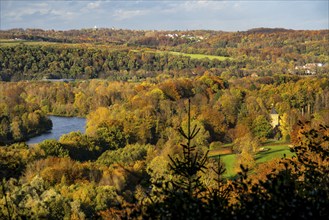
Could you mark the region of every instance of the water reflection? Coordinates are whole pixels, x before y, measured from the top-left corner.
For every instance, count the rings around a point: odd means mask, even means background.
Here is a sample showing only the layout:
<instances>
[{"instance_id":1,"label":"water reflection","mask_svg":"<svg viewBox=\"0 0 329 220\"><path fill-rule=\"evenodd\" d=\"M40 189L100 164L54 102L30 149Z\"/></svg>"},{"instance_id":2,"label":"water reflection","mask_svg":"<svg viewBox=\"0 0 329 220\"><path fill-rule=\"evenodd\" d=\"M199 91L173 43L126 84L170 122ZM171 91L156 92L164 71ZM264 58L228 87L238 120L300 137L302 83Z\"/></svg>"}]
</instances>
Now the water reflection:
<instances>
[{"instance_id":1,"label":"water reflection","mask_svg":"<svg viewBox=\"0 0 329 220\"><path fill-rule=\"evenodd\" d=\"M44 140L49 139L54 139L59 140L59 139L61 135L69 133L73 131L79 131L83 133L85 132L85 130L86 118L70 117L48 116L52 120L53 126L52 130L47 133L37 136L32 138L25 143L29 144L33 144L41 142Z\"/></svg>"}]
</instances>

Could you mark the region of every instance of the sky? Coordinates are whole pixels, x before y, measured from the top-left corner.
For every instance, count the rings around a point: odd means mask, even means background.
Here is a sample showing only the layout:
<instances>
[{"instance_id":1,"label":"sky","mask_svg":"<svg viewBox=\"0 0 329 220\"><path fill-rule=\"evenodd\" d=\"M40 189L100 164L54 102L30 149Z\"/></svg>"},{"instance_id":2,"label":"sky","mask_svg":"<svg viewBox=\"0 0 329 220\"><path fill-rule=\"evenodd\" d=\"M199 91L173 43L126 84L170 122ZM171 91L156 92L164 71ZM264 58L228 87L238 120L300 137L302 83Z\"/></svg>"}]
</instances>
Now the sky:
<instances>
[{"instance_id":1,"label":"sky","mask_svg":"<svg viewBox=\"0 0 329 220\"><path fill-rule=\"evenodd\" d=\"M233 0L229 1L217 0L208 1L189 0L191 1L175 0L170 1L166 0L142 0L138 1L130 0L121 1L117 0L90 1L86 0L81 1L77 0L72 1L66 0L0 0L0 29L5 30L15 28L39 28L47 30L66 30L98 27L99 28L111 28L141 30L200 30L244 31L249 29L262 27L275 28L283 28L299 30L310 30L329 29L329 0L305 0L293 1L289 0L279 1L260 0L252 1L243 0L241 1Z\"/></svg>"}]
</instances>

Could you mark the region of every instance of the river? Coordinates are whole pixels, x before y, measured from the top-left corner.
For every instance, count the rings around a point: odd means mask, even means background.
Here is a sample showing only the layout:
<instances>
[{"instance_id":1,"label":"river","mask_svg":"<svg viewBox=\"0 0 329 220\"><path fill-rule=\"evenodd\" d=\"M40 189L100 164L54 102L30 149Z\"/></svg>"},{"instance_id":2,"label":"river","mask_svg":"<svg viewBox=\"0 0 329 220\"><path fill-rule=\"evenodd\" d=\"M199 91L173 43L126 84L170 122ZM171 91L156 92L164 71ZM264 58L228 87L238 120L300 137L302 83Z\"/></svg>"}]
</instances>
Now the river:
<instances>
[{"instance_id":1,"label":"river","mask_svg":"<svg viewBox=\"0 0 329 220\"><path fill-rule=\"evenodd\" d=\"M85 132L85 130L86 118L70 117L48 116L52 120L53 126L52 130L48 132L32 138L27 141L26 143L30 145L31 144L33 144L41 142L44 140L49 139L54 139L59 140L59 139L61 135L69 133L73 131L79 131L83 133Z\"/></svg>"}]
</instances>

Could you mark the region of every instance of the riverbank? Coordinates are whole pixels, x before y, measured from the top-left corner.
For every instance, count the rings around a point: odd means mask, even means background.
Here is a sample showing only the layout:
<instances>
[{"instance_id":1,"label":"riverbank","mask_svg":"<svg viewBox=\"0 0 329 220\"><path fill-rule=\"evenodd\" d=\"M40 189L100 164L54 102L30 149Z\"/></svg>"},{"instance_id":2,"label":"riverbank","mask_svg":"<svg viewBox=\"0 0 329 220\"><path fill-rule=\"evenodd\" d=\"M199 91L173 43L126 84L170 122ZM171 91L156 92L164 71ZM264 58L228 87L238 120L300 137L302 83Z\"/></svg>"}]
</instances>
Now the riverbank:
<instances>
[{"instance_id":1,"label":"riverbank","mask_svg":"<svg viewBox=\"0 0 329 220\"><path fill-rule=\"evenodd\" d=\"M39 132L37 132L29 134L26 136L20 139L16 140L1 141L0 144L0 146L5 146L10 145L16 143L23 142L27 142L31 139L47 133L51 133L50 132L52 129L53 128L49 129Z\"/></svg>"},{"instance_id":2,"label":"riverbank","mask_svg":"<svg viewBox=\"0 0 329 220\"><path fill-rule=\"evenodd\" d=\"M45 140L50 139L54 139L59 140L60 137L65 134L75 131L79 131L83 133L85 132L85 128L86 120L85 118L77 117L73 117L53 116L49 116L53 123L53 127L51 131L32 138L25 142L29 145L39 143Z\"/></svg>"}]
</instances>

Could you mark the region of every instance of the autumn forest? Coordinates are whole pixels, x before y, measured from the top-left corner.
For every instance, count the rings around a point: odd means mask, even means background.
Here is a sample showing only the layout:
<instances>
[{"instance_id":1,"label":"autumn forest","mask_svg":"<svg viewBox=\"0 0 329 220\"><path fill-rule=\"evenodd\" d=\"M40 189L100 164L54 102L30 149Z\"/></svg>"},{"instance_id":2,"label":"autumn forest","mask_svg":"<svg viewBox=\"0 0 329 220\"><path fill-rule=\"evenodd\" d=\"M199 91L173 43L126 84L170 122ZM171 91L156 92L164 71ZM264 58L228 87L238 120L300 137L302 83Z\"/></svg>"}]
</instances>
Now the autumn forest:
<instances>
[{"instance_id":1,"label":"autumn forest","mask_svg":"<svg viewBox=\"0 0 329 220\"><path fill-rule=\"evenodd\" d=\"M260 28L239 32L228 32L204 30L178 31L143 31L119 29L94 28L88 29L61 31L36 29L0 30L0 219L288 219L294 217L298 219L327 219L329 213L329 30L312 31ZM49 115L86 118L86 131L64 134L58 140L50 139L31 145L25 143L29 138L51 131L53 125Z\"/></svg>"}]
</instances>

